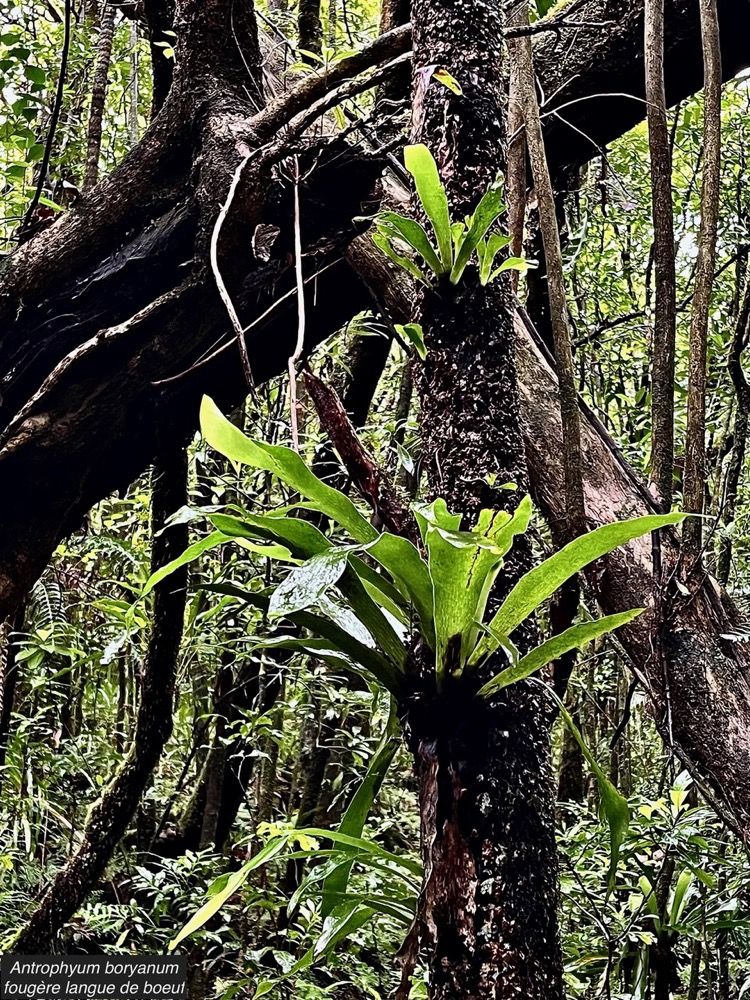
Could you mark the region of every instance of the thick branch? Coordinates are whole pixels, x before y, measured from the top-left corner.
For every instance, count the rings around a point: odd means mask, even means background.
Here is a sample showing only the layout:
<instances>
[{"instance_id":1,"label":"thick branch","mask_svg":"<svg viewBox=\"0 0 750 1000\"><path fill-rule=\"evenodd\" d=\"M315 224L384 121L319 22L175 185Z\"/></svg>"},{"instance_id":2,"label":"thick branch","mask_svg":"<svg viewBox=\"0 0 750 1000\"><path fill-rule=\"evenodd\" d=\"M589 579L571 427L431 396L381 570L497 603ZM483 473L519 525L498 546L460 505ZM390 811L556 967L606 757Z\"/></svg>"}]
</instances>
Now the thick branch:
<instances>
[{"instance_id":1,"label":"thick branch","mask_svg":"<svg viewBox=\"0 0 750 1000\"><path fill-rule=\"evenodd\" d=\"M750 844L750 655L744 646L721 638L736 628L739 616L729 597L706 575L690 596L672 595L673 613L664 652L671 693L671 735L675 750L735 832ZM560 458L563 449L558 386L548 358L534 338L531 326L520 314L515 318L517 365L526 450L532 494L557 540L565 520L564 473ZM588 520L594 525L656 512L656 502L590 411L582 409L582 452ZM630 607L652 607L654 590L651 543L648 537L615 552L595 565L587 574L587 582L604 613L616 613ZM630 662L649 693L657 725L665 739L671 738L667 724L664 666L653 657L652 613L644 614L618 633ZM352 245L348 257L397 323L410 315L412 289L362 237ZM677 534L662 532L662 558L667 577L676 564L679 548Z\"/></svg>"}]
</instances>

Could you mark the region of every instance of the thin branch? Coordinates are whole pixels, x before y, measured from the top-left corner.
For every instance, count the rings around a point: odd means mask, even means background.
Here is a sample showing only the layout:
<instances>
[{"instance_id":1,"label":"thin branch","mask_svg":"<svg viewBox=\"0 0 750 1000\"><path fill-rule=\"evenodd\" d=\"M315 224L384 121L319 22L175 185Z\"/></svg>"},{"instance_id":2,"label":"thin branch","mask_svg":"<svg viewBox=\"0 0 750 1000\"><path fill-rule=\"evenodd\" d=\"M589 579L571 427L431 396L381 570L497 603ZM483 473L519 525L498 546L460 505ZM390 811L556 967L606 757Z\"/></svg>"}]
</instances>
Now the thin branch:
<instances>
[{"instance_id":1,"label":"thin branch","mask_svg":"<svg viewBox=\"0 0 750 1000\"><path fill-rule=\"evenodd\" d=\"M265 142L272 138L298 114L343 83L374 67L409 51L411 46L411 25L404 25L382 35L353 55L341 60L317 75L306 78L296 88L272 101L251 122L252 133Z\"/></svg>"},{"instance_id":2,"label":"thin branch","mask_svg":"<svg viewBox=\"0 0 750 1000\"><path fill-rule=\"evenodd\" d=\"M698 514L703 513L705 485L705 427L707 376L707 337L716 249L721 173L721 59L717 5L717 0L699 0L704 57L704 164L701 195L701 214L693 307L690 332L690 352L684 485L684 510ZM686 519L683 532L683 554L688 567L699 559L702 543L702 521L700 517Z\"/></svg>"},{"instance_id":3,"label":"thin branch","mask_svg":"<svg viewBox=\"0 0 750 1000\"><path fill-rule=\"evenodd\" d=\"M98 178L103 129L103 121L108 85L108 76L113 44L116 8L111 4L105 2L101 10L100 27L89 117L85 174L83 184L83 192L88 191L95 186Z\"/></svg>"},{"instance_id":4,"label":"thin branch","mask_svg":"<svg viewBox=\"0 0 750 1000\"><path fill-rule=\"evenodd\" d=\"M294 156L294 216L295 246L295 270L298 316L297 338L294 351L288 361L290 411L292 442L295 450L299 452L299 437L297 408L298 404L297 393L297 365L303 353L306 321L305 306L304 284L302 260L301 219L300 211L299 184L300 179L298 158Z\"/></svg>"},{"instance_id":5,"label":"thin branch","mask_svg":"<svg viewBox=\"0 0 750 1000\"><path fill-rule=\"evenodd\" d=\"M531 39L527 36L520 38L514 46L520 95L523 105L528 150L539 208L540 226L547 265L547 278L550 313L560 391L561 412L563 427L565 483L567 515L566 534L569 540L586 531L586 518L583 485L579 410L570 336L561 246L554 195L546 157L535 82Z\"/></svg>"},{"instance_id":6,"label":"thin branch","mask_svg":"<svg viewBox=\"0 0 750 1000\"><path fill-rule=\"evenodd\" d=\"M45 147L39 170L39 175L36 189L19 234L19 239L23 238L27 233L33 222L36 210L40 202L49 167L52 149L61 112L64 95L64 90L67 74L71 37L72 0L65 0L64 35L56 94Z\"/></svg>"},{"instance_id":7,"label":"thin branch","mask_svg":"<svg viewBox=\"0 0 750 1000\"><path fill-rule=\"evenodd\" d=\"M646 0L644 21L647 115L651 164L652 208L654 235L655 302L652 369L652 433L651 478L657 494L667 510L671 505L674 461L674 392L675 370L676 291L675 247L672 189L672 163L664 81L664 0Z\"/></svg>"},{"instance_id":8,"label":"thin branch","mask_svg":"<svg viewBox=\"0 0 750 1000\"><path fill-rule=\"evenodd\" d=\"M212 269L220 296L225 305L233 328L235 332L245 379L249 392L255 396L255 384L243 329L230 295L227 289L220 271L218 259L218 246L221 230L233 202L235 194L245 168L252 158L254 154L249 154L244 157L235 170L226 200L220 211L213 229L210 246L210 257Z\"/></svg>"},{"instance_id":9,"label":"thin branch","mask_svg":"<svg viewBox=\"0 0 750 1000\"><path fill-rule=\"evenodd\" d=\"M404 535L418 545L418 530L413 515L399 500L395 489L387 476L365 449L336 392L311 372L305 372L304 377L305 386L313 401L322 426L339 454L350 477L372 508L377 519L392 534Z\"/></svg>"}]
</instances>

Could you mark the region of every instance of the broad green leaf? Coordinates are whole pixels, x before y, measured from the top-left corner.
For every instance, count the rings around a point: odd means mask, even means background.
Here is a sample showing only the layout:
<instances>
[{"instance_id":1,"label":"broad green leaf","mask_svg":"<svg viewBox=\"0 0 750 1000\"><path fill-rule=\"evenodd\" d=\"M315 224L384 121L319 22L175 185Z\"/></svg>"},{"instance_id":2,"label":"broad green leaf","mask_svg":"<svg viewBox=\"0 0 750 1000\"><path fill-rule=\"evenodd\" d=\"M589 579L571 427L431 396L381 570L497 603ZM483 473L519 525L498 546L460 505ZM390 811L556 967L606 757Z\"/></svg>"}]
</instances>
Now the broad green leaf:
<instances>
[{"instance_id":1,"label":"broad green leaf","mask_svg":"<svg viewBox=\"0 0 750 1000\"><path fill-rule=\"evenodd\" d=\"M353 611L384 653L402 672L406 662L407 652L404 645L391 624L367 591L362 580L351 566L346 568L339 582L339 589Z\"/></svg>"},{"instance_id":2,"label":"broad green leaf","mask_svg":"<svg viewBox=\"0 0 750 1000\"><path fill-rule=\"evenodd\" d=\"M459 514L451 514L448 510L444 499L438 498L431 503L415 505L413 511L419 527L422 540L426 545L426 536L429 528L434 525L449 531L458 531L463 517Z\"/></svg>"},{"instance_id":3,"label":"broad green leaf","mask_svg":"<svg viewBox=\"0 0 750 1000\"><path fill-rule=\"evenodd\" d=\"M226 419L210 398L204 396L201 406L201 429L206 440L218 451L233 461L271 472L287 485L316 505L317 509L343 527L356 541L366 543L374 540L378 533L347 496L324 483L309 469L299 454L292 449L251 440Z\"/></svg>"},{"instance_id":4,"label":"broad green leaf","mask_svg":"<svg viewBox=\"0 0 750 1000\"><path fill-rule=\"evenodd\" d=\"M643 895L645 903L645 909L653 916L658 918L658 906L655 889L650 880L645 875L639 876L639 886Z\"/></svg>"},{"instance_id":5,"label":"broad green leaf","mask_svg":"<svg viewBox=\"0 0 750 1000\"><path fill-rule=\"evenodd\" d=\"M207 901L185 925L175 938L169 943L169 951L174 950L179 943L203 927L222 907L226 902L246 881L251 872L265 864L280 852L286 844L288 839L286 836L271 841L252 859L244 864L238 871L231 874L229 878L221 877L224 886L217 892L210 893Z\"/></svg>"},{"instance_id":6,"label":"broad green leaf","mask_svg":"<svg viewBox=\"0 0 750 1000\"><path fill-rule=\"evenodd\" d=\"M428 567L414 544L406 538L383 532L378 540L367 547L368 552L393 578L399 590L414 606L420 621L422 636L431 648L435 649L434 607L433 588Z\"/></svg>"},{"instance_id":7,"label":"broad green leaf","mask_svg":"<svg viewBox=\"0 0 750 1000\"><path fill-rule=\"evenodd\" d=\"M367 907L362 907L357 903L345 905L342 912L329 915L324 922L322 931L313 948L313 960L318 960L332 951L340 943L369 921L374 914L374 910Z\"/></svg>"},{"instance_id":8,"label":"broad green leaf","mask_svg":"<svg viewBox=\"0 0 750 1000\"><path fill-rule=\"evenodd\" d=\"M425 360L427 355L424 339L423 330L420 324L414 323L397 324L395 329L404 340L412 344L415 348L421 360Z\"/></svg>"},{"instance_id":9,"label":"broad green leaf","mask_svg":"<svg viewBox=\"0 0 750 1000\"><path fill-rule=\"evenodd\" d=\"M274 592L269 602L269 616L288 615L305 609L316 603L329 587L338 582L347 564L350 550L332 549L313 556L300 566L290 571Z\"/></svg>"},{"instance_id":10,"label":"broad green leaf","mask_svg":"<svg viewBox=\"0 0 750 1000\"><path fill-rule=\"evenodd\" d=\"M486 240L482 239L478 243L476 249L480 267L480 282L485 286L498 272L493 273L493 266L496 255L511 242L511 237L503 233L493 232Z\"/></svg>"},{"instance_id":11,"label":"broad green leaf","mask_svg":"<svg viewBox=\"0 0 750 1000\"><path fill-rule=\"evenodd\" d=\"M694 874L690 869L686 869L679 876L674 890L670 914L670 923L674 928L681 920L687 895L693 880Z\"/></svg>"},{"instance_id":12,"label":"broad green leaf","mask_svg":"<svg viewBox=\"0 0 750 1000\"><path fill-rule=\"evenodd\" d=\"M528 677L573 649L579 649L588 643L626 624L642 613L643 609L637 609L601 618L597 620L576 625L549 639L525 655L515 664L502 671L484 685L478 693L481 697L488 698L504 688Z\"/></svg>"},{"instance_id":13,"label":"broad green leaf","mask_svg":"<svg viewBox=\"0 0 750 1000\"><path fill-rule=\"evenodd\" d=\"M311 632L315 636L327 640L330 646L339 650L354 663L360 665L388 689L401 686L400 673L393 664L377 650L367 646L349 632L327 618L307 611L301 611L289 615L290 621ZM269 596L246 590L230 584L213 584L203 588L209 591L229 595L267 612L269 603ZM288 639L271 640L277 647L283 642L305 644L306 640ZM291 645L287 648L299 650L299 646Z\"/></svg>"},{"instance_id":14,"label":"broad green leaf","mask_svg":"<svg viewBox=\"0 0 750 1000\"><path fill-rule=\"evenodd\" d=\"M344 670L353 671L361 676L367 671L388 691L397 696L403 693L403 675L391 662L380 657L373 651L367 651L368 656L355 658L325 638L311 638L303 639L278 636L257 641L253 645L253 649L281 649L293 652L300 652Z\"/></svg>"},{"instance_id":15,"label":"broad green leaf","mask_svg":"<svg viewBox=\"0 0 750 1000\"><path fill-rule=\"evenodd\" d=\"M408 871L419 878L423 877L421 864L409 858L394 854L381 847L373 841L351 836L335 831L326 830L319 828L306 828L301 830L295 830L295 835L301 833L314 839L327 839L344 846L353 848L360 852L389 862Z\"/></svg>"},{"instance_id":16,"label":"broad green leaf","mask_svg":"<svg viewBox=\"0 0 750 1000\"><path fill-rule=\"evenodd\" d=\"M606 775L594 757L575 723L561 700L550 686L544 685L545 692L556 702L563 720L569 729L596 778L600 797L600 812L607 821L610 833L610 861L607 886L607 898L614 889L616 873L620 850L630 822L630 812L627 800L619 792Z\"/></svg>"},{"instance_id":17,"label":"broad green leaf","mask_svg":"<svg viewBox=\"0 0 750 1000\"><path fill-rule=\"evenodd\" d=\"M491 632L508 636L566 581L595 560L636 538L664 527L680 523L688 515L676 514L652 515L606 525L577 538L523 576L513 588L490 623ZM478 644L471 659L471 663L477 663L497 647L491 637L486 635Z\"/></svg>"},{"instance_id":18,"label":"broad green leaf","mask_svg":"<svg viewBox=\"0 0 750 1000\"><path fill-rule=\"evenodd\" d=\"M223 514L210 514L210 521L227 536L235 538L257 538L264 539L283 545L298 559L309 559L332 548L330 540L311 523L302 519L287 516L261 515L246 514L241 518Z\"/></svg>"},{"instance_id":19,"label":"broad green leaf","mask_svg":"<svg viewBox=\"0 0 750 1000\"><path fill-rule=\"evenodd\" d=\"M385 235L391 237L394 233L421 255L428 267L436 274L440 274L443 268L423 226L419 222L391 211L382 211L377 217L377 225L381 230L385 228Z\"/></svg>"},{"instance_id":20,"label":"broad green leaf","mask_svg":"<svg viewBox=\"0 0 750 1000\"><path fill-rule=\"evenodd\" d=\"M388 729L380 746L371 760L366 774L348 806L338 828L338 832L347 836L360 837L373 804L400 744L400 736L396 731L395 713L392 708ZM337 894L346 892L353 861L337 866L324 882L321 906L321 913L324 917L329 915L335 907Z\"/></svg>"},{"instance_id":21,"label":"broad green leaf","mask_svg":"<svg viewBox=\"0 0 750 1000\"><path fill-rule=\"evenodd\" d=\"M147 596L159 582L180 568L194 561L207 551L234 540L232 537L219 530L214 532L190 546L179 556L152 574L146 583L141 593L141 597Z\"/></svg>"},{"instance_id":22,"label":"broad green leaf","mask_svg":"<svg viewBox=\"0 0 750 1000\"><path fill-rule=\"evenodd\" d=\"M406 168L414 179L417 193L423 208L432 225L437 240L443 273L449 271L452 265L453 253L449 210L446 192L440 178L436 162L428 148L423 144L407 145L404 150L404 160Z\"/></svg>"},{"instance_id":23,"label":"broad green leaf","mask_svg":"<svg viewBox=\"0 0 750 1000\"><path fill-rule=\"evenodd\" d=\"M504 556L510 551L516 537L523 534L527 531L533 511L531 497L527 494L521 499L509 520L503 523L500 519L496 519L491 529L491 538Z\"/></svg>"},{"instance_id":24,"label":"broad green leaf","mask_svg":"<svg viewBox=\"0 0 750 1000\"><path fill-rule=\"evenodd\" d=\"M477 639L478 623L482 620L491 588L502 564L503 553L493 538L494 512L482 511L477 531L469 532L439 526L458 523L438 502L418 512L424 526L425 546L427 550L429 571L433 588L437 684L440 688L449 674L459 675ZM511 517L501 511L495 515L498 524L506 526Z\"/></svg>"},{"instance_id":25,"label":"broad green leaf","mask_svg":"<svg viewBox=\"0 0 750 1000\"><path fill-rule=\"evenodd\" d=\"M418 268L408 256L399 253L395 248L391 239L386 234L381 231L375 230L371 237L374 244L391 260L400 267L405 270L417 280L424 284L429 284L424 273Z\"/></svg>"},{"instance_id":26,"label":"broad green leaf","mask_svg":"<svg viewBox=\"0 0 750 1000\"><path fill-rule=\"evenodd\" d=\"M505 209L503 192L500 184L495 184L485 193L471 218L470 224L452 268L450 278L451 283L457 284L460 279L473 252Z\"/></svg>"}]
</instances>

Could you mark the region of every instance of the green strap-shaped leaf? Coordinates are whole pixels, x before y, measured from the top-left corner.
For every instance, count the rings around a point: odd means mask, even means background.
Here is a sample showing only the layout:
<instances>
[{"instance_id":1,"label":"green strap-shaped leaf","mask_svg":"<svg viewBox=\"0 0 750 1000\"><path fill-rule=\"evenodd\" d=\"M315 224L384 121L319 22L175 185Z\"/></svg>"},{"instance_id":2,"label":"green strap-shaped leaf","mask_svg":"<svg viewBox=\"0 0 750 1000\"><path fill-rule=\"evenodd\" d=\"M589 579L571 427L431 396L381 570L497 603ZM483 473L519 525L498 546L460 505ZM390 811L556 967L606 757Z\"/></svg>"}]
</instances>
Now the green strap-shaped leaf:
<instances>
[{"instance_id":1,"label":"green strap-shaped leaf","mask_svg":"<svg viewBox=\"0 0 750 1000\"><path fill-rule=\"evenodd\" d=\"M443 272L451 270L453 254L450 217L446 191L441 181L436 163L429 149L423 143L404 147L404 160L406 168L414 179L418 197L435 233Z\"/></svg>"},{"instance_id":2,"label":"green strap-shaped leaf","mask_svg":"<svg viewBox=\"0 0 750 1000\"><path fill-rule=\"evenodd\" d=\"M516 537L523 534L527 531L533 511L533 505L530 497L527 493L521 500L509 521L502 523L496 528L491 529L489 534L504 556L510 550Z\"/></svg>"},{"instance_id":3,"label":"green strap-shaped leaf","mask_svg":"<svg viewBox=\"0 0 750 1000\"><path fill-rule=\"evenodd\" d=\"M610 830L610 862L608 874L607 898L614 889L619 853L630 823L630 812L627 800L607 777L591 752L583 737L563 703L550 686L544 684L545 693L557 703L562 718L579 746L583 755L595 776L600 795L600 811L606 819Z\"/></svg>"},{"instance_id":4,"label":"green strap-shaped leaf","mask_svg":"<svg viewBox=\"0 0 750 1000\"><path fill-rule=\"evenodd\" d=\"M367 681L367 672L389 692L396 696L403 694L403 674L388 661L373 655L355 658L330 641L323 638L309 638L303 639L279 636L257 641L252 648L259 649L281 649L293 652L300 652L332 665L338 669L356 673Z\"/></svg>"},{"instance_id":5,"label":"green strap-shaped leaf","mask_svg":"<svg viewBox=\"0 0 750 1000\"><path fill-rule=\"evenodd\" d=\"M327 589L338 582L348 562L349 550L334 548L316 555L289 572L273 593L269 605L269 616L289 615L307 608L316 603Z\"/></svg>"},{"instance_id":6,"label":"green strap-shaped leaf","mask_svg":"<svg viewBox=\"0 0 750 1000\"><path fill-rule=\"evenodd\" d=\"M373 841L351 836L335 831L326 830L319 828L306 828L294 831L296 836L302 835L315 839L327 839L339 844L356 849L366 855L370 855L390 862L420 878L423 871L421 864L406 857L400 856L388 851Z\"/></svg>"},{"instance_id":7,"label":"green strap-shaped leaf","mask_svg":"<svg viewBox=\"0 0 750 1000\"><path fill-rule=\"evenodd\" d=\"M545 666L572 650L581 648L590 642L626 624L642 613L643 609L635 609L630 611L603 617L597 620L576 625L547 640L521 658L518 663L502 671L480 688L478 694L485 698L489 698L507 686L527 678Z\"/></svg>"},{"instance_id":8,"label":"green strap-shaped leaf","mask_svg":"<svg viewBox=\"0 0 750 1000\"><path fill-rule=\"evenodd\" d=\"M417 221L390 211L382 211L377 218L377 224L379 228L385 227L386 235L395 235L403 240L417 252L421 255L425 262L435 274L440 274L443 270L441 263L433 247L423 226Z\"/></svg>"},{"instance_id":9,"label":"green strap-shaped leaf","mask_svg":"<svg viewBox=\"0 0 750 1000\"><path fill-rule=\"evenodd\" d=\"M238 871L228 876L220 876L208 890L208 899L185 925L175 938L169 943L169 951L174 950L179 943L203 927L222 907L226 902L246 881L251 872L265 864L278 854L287 843L288 838L284 836L271 841L252 859L244 864ZM222 887L217 891L216 887L217 883Z\"/></svg>"},{"instance_id":10,"label":"green strap-shaped leaf","mask_svg":"<svg viewBox=\"0 0 750 1000\"><path fill-rule=\"evenodd\" d=\"M510 636L516 628L566 581L595 560L636 538L664 527L680 523L688 515L681 513L652 515L606 525L579 537L523 576L513 588L490 623L491 632ZM473 665L496 649L498 644L486 634L478 644L471 658Z\"/></svg>"},{"instance_id":11,"label":"green strap-shaped leaf","mask_svg":"<svg viewBox=\"0 0 750 1000\"><path fill-rule=\"evenodd\" d=\"M339 590L361 622L373 637L384 654L403 672L407 656L406 648L388 620L367 591L361 579L351 567L346 567L339 583Z\"/></svg>"},{"instance_id":12,"label":"green strap-shaped leaf","mask_svg":"<svg viewBox=\"0 0 750 1000\"><path fill-rule=\"evenodd\" d=\"M258 515L244 514L242 518L224 514L211 514L210 521L227 536L238 538L259 538L282 544L298 559L308 559L321 553L327 552L332 546L330 540L312 524L300 518L284 516Z\"/></svg>"},{"instance_id":13,"label":"green strap-shaped leaf","mask_svg":"<svg viewBox=\"0 0 750 1000\"><path fill-rule=\"evenodd\" d=\"M291 449L281 446L252 441L230 422L224 416L209 397L203 397L200 416L202 433L209 444L226 457L233 461L271 472L287 485L316 505L317 509L343 527L358 542L367 543L377 538L378 532L358 510L349 498L339 491L322 482L307 466L299 454Z\"/></svg>"},{"instance_id":14,"label":"green strap-shaped leaf","mask_svg":"<svg viewBox=\"0 0 750 1000\"><path fill-rule=\"evenodd\" d=\"M180 568L196 560L205 552L228 542L234 541L232 537L219 530L212 533L190 546L179 556L153 573L145 584L140 597L146 597L159 582Z\"/></svg>"},{"instance_id":15,"label":"green strap-shaped leaf","mask_svg":"<svg viewBox=\"0 0 750 1000\"><path fill-rule=\"evenodd\" d=\"M395 688L399 690L402 682L401 671L376 649L368 647L354 636L326 617L306 611L299 611L288 616L290 621L311 632L314 636L327 640L330 647L339 650L353 662L359 664L388 689ZM257 607L267 613L269 604L269 595L249 591L231 584L213 584L205 586L205 590L231 596ZM288 639L287 642L305 642L305 640ZM275 645L281 644L276 640ZM294 649L299 647L289 646Z\"/></svg>"},{"instance_id":16,"label":"green strap-shaped leaf","mask_svg":"<svg viewBox=\"0 0 750 1000\"><path fill-rule=\"evenodd\" d=\"M675 928L681 920L688 891L693 881L694 875L690 869L685 869L679 876L674 890L670 912L670 925Z\"/></svg>"},{"instance_id":17,"label":"green strap-shaped leaf","mask_svg":"<svg viewBox=\"0 0 750 1000\"><path fill-rule=\"evenodd\" d=\"M392 711L387 732L381 744L370 762L367 772L349 804L339 825L338 832L347 836L360 837L373 804L400 744L400 736L395 731L395 713ZM321 914L325 917L333 911L339 895L347 891L353 860L336 867L324 882L321 907Z\"/></svg>"},{"instance_id":18,"label":"green strap-shaped leaf","mask_svg":"<svg viewBox=\"0 0 750 1000\"><path fill-rule=\"evenodd\" d=\"M472 253L494 223L505 209L502 189L498 186L493 186L484 194L471 219L468 231L463 240L452 269L450 279L451 283L457 284L461 277L467 265Z\"/></svg>"},{"instance_id":19,"label":"green strap-shaped leaf","mask_svg":"<svg viewBox=\"0 0 750 1000\"><path fill-rule=\"evenodd\" d=\"M424 334L421 325L416 323L410 323L406 324L396 324L395 328L398 334L406 341L412 344L416 350L418 355L421 360L425 360L427 356L427 350L424 341Z\"/></svg>"},{"instance_id":20,"label":"green strap-shaped leaf","mask_svg":"<svg viewBox=\"0 0 750 1000\"><path fill-rule=\"evenodd\" d=\"M372 241L384 254L398 266L405 270L420 282L429 286L426 276L414 263L409 257L398 252L395 247L392 238L382 231L376 230L372 233Z\"/></svg>"},{"instance_id":21,"label":"green strap-shaped leaf","mask_svg":"<svg viewBox=\"0 0 750 1000\"><path fill-rule=\"evenodd\" d=\"M367 547L368 552L393 578L399 590L413 604L419 618L422 636L431 648L435 650L434 605L433 587L428 567L414 544L404 537L383 533L378 540Z\"/></svg>"}]
</instances>

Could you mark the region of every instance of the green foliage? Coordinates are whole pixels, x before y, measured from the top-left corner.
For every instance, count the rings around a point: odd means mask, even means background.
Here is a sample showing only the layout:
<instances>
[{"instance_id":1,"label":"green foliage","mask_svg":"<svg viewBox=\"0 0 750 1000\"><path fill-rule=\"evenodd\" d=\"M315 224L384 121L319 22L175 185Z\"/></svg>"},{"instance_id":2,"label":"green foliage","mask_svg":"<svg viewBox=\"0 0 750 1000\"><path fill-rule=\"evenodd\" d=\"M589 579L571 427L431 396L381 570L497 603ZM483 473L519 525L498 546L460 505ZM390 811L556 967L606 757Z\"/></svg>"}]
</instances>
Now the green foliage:
<instances>
[{"instance_id":1,"label":"green foliage","mask_svg":"<svg viewBox=\"0 0 750 1000\"><path fill-rule=\"evenodd\" d=\"M569 629L565 634L519 658L512 641L513 631L567 580L596 559L639 536L682 520L683 514L658 515L604 526L574 541L529 572L515 585L487 627L483 621L492 586L515 537L526 532L531 514L530 498L522 498L514 514L484 509L472 531L460 530L461 515L451 514L441 499L414 508L425 556L408 540L374 530L345 495L320 481L293 450L251 441L222 416L210 399L203 400L201 422L205 438L228 458L274 473L288 486L297 491L310 507L334 521L350 538L336 546L310 525L288 514L265 518L245 517L232 521L237 537L266 539L289 547L305 563L291 572L270 597L269 612L274 615L292 615L313 606L334 584L347 607L368 633L386 664L387 686L393 695L400 695L404 671L409 669L403 640L410 624L417 621L422 639L433 652L437 689L484 671L487 661L502 647L512 665L480 688L481 697L490 697L504 686L532 674L564 651L576 648L632 620L639 612L633 611ZM327 635L317 634L356 669L368 669L334 641L329 629ZM387 575L385 579L371 572L359 557L365 551ZM306 643L321 657L331 647ZM310 538L290 543L290 531ZM229 533L225 518L213 521ZM284 646L301 641L281 639Z\"/></svg>"},{"instance_id":2,"label":"green foliage","mask_svg":"<svg viewBox=\"0 0 750 1000\"><path fill-rule=\"evenodd\" d=\"M248 439L206 398L201 409L202 431L207 441L231 460L272 472L287 486L298 492L308 507L327 517L346 532L344 544L335 544L306 522L285 513L273 517L212 515L213 523L239 538L264 539L287 546L294 557L303 560L271 594L262 596L269 616L306 616L305 625L313 633L313 639L282 637L259 641L258 648L302 651L355 672L374 675L397 698L403 694L404 676L415 667L406 655L409 630L417 624L420 638L432 650L435 681L439 693L453 684L470 682L478 697L491 698L509 684L525 679L565 652L581 646L633 620L637 610L573 627L519 658L511 637L516 628L576 572L618 546L666 525L678 523L683 515L659 515L603 527L575 540L520 579L487 626L482 626L492 586L516 537L526 532L531 515L531 503L527 496L513 513L483 510L473 531L461 530L461 515L450 513L442 500L414 508L424 554L409 540L385 532L378 534L340 491L322 483L295 452L280 446L271 447ZM321 911L327 921L321 939L326 943L323 951L307 953L314 960L378 909L371 902L349 901L343 911L331 902L332 883L336 892L344 893L353 861L348 858L327 871ZM592 756L565 707L559 707L600 783L602 811L611 827L611 861L608 882L613 887L618 854L628 823L627 805ZM175 945L210 919L266 857L263 852L247 863L214 893L174 942ZM363 644L331 621L321 627L321 619L308 611L312 606L320 606L324 624L332 606L326 591L336 588L347 611L364 634ZM357 841L372 802L369 791L355 799L340 831L329 839L348 846L352 831ZM374 760L371 785L380 784L395 751L390 738ZM512 663L479 688L475 674L484 674L499 648ZM388 576L380 580L360 557L365 551ZM271 858L288 843L289 835L270 842L265 850ZM371 643L375 643L376 669L372 669Z\"/></svg>"},{"instance_id":3,"label":"green foliage","mask_svg":"<svg viewBox=\"0 0 750 1000\"><path fill-rule=\"evenodd\" d=\"M418 254L429 270L438 278L447 277L454 286L459 282L473 254L477 255L481 283L485 285L506 270L526 271L528 263L520 258L507 258L495 267L496 256L510 244L510 237L498 231L491 231L505 210L501 185L499 181L483 195L474 213L463 221L451 222L446 191L441 181L436 163L429 149L423 143L404 147L405 166L413 178L421 206L430 223L435 239L434 245L421 223L392 211L380 212L375 220L374 242L387 256L417 279L429 285L427 277L408 255L409 251ZM421 342L412 323L404 332L407 338Z\"/></svg>"}]
</instances>

